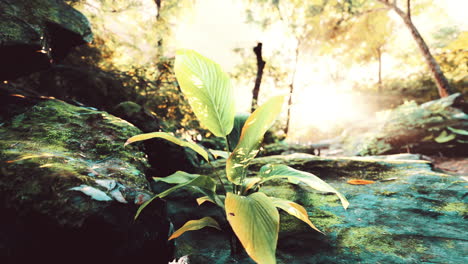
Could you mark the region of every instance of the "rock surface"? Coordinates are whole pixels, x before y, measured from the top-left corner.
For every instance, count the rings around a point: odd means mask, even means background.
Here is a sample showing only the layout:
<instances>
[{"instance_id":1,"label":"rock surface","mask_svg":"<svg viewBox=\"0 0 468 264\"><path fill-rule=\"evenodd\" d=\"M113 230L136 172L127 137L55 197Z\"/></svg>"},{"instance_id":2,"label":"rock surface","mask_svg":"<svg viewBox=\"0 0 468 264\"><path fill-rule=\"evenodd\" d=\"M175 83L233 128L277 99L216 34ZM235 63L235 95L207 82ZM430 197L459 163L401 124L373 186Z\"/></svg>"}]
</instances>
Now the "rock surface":
<instances>
[{"instance_id":1,"label":"rock surface","mask_svg":"<svg viewBox=\"0 0 468 264\"><path fill-rule=\"evenodd\" d=\"M339 147L344 149L346 155L355 156L393 154L407 152L425 154L439 154L464 156L468 155L468 114L458 107L463 105L461 94L454 94L450 96L418 105L414 102L408 102L400 106L393 110L381 113L382 120L373 125L371 130L364 133L351 129L344 137Z\"/></svg>"},{"instance_id":2,"label":"rock surface","mask_svg":"<svg viewBox=\"0 0 468 264\"><path fill-rule=\"evenodd\" d=\"M11 79L37 71L46 68L50 65L52 60L59 60L63 59L70 49L77 45L83 44L92 40L92 34L88 20L79 12L66 4L60 0L0 0L0 55L3 67L0 73L0 80Z\"/></svg>"},{"instance_id":3,"label":"rock surface","mask_svg":"<svg viewBox=\"0 0 468 264\"><path fill-rule=\"evenodd\" d=\"M295 168L311 172L325 180L346 196L351 205L345 212L336 196L318 193L303 186L295 186L279 182L263 186L262 190L268 194L292 200L304 205L313 223L326 234L316 232L300 221L281 211L281 226L277 252L278 263L449 263L466 263L467 257L468 240L466 236L468 228L467 182L459 176L453 176L433 171L429 162L419 159L419 155L410 155L406 154L360 158L323 158L305 154L264 157L254 160L253 171L265 164L286 164ZM228 241L218 230L208 229L199 231L189 232L178 238L176 251L178 257L189 256L189 263L254 263L245 255L231 257ZM210 213L204 205L197 207L196 203L186 203L183 218L195 219L205 213ZM352 185L346 182L351 179L375 180L375 183L366 185ZM222 168L222 162L215 162L214 167Z\"/></svg>"},{"instance_id":4,"label":"rock surface","mask_svg":"<svg viewBox=\"0 0 468 264\"><path fill-rule=\"evenodd\" d=\"M133 219L139 205L152 195L144 173L149 166L144 153L138 150L136 146L123 147L125 139L142 132L129 123L106 113L83 107L76 107L58 100L45 100L33 106L24 108L23 112L1 122L0 129L0 211L2 216L0 220L0 263L24 263L32 260L51 263L80 263L89 262L120 263L152 259L152 263L167 263L171 254L168 250L167 240L169 227L165 204L161 202L154 202L143 213L137 221Z\"/></svg>"},{"instance_id":5,"label":"rock surface","mask_svg":"<svg viewBox=\"0 0 468 264\"><path fill-rule=\"evenodd\" d=\"M297 153L315 154L315 150L317 149L312 146L307 146L296 144L289 144L282 142L278 143L276 143L265 145L259 153L258 156L284 155L288 154Z\"/></svg>"}]
</instances>

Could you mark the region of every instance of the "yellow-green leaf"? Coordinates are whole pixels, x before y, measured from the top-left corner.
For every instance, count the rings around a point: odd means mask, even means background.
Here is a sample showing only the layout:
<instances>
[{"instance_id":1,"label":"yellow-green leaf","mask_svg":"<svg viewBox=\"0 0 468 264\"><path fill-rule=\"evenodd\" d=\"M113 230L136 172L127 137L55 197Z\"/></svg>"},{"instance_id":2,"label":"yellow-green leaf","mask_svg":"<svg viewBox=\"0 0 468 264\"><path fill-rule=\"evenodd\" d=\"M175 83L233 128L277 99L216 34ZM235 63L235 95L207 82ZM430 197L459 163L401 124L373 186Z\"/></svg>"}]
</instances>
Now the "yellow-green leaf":
<instances>
[{"instance_id":1,"label":"yellow-green leaf","mask_svg":"<svg viewBox=\"0 0 468 264\"><path fill-rule=\"evenodd\" d=\"M194 112L201 124L208 128L215 136L223 137L229 134L233 127L235 111L234 92L231 82L227 74L221 68L218 64L196 52L192 50L183 49L177 52L174 68L177 80L180 86L182 91L187 98Z\"/></svg>"},{"instance_id":2,"label":"yellow-green leaf","mask_svg":"<svg viewBox=\"0 0 468 264\"><path fill-rule=\"evenodd\" d=\"M458 129L451 127L447 127L447 129L453 132L453 133L465 136L468 136L468 131L463 129Z\"/></svg>"},{"instance_id":3,"label":"yellow-green leaf","mask_svg":"<svg viewBox=\"0 0 468 264\"><path fill-rule=\"evenodd\" d=\"M228 159L226 165L226 173L229 181L239 185L241 184L240 180L244 176L246 168L250 162L258 153L260 144L266 132L272 125L281 111L284 100L284 96L275 96L259 107L249 117L246 121L242 129L240 139L238 144Z\"/></svg>"},{"instance_id":4,"label":"yellow-green leaf","mask_svg":"<svg viewBox=\"0 0 468 264\"><path fill-rule=\"evenodd\" d=\"M170 184L180 184L185 183L196 178L201 175L196 174L192 174L182 171L178 171L166 177L153 177L153 180L156 181L161 181Z\"/></svg>"},{"instance_id":5,"label":"yellow-green leaf","mask_svg":"<svg viewBox=\"0 0 468 264\"><path fill-rule=\"evenodd\" d=\"M208 196L202 196L204 197L200 197L196 199L198 205L200 205L204 203L205 202L210 202L214 204L216 204L216 202Z\"/></svg>"},{"instance_id":6,"label":"yellow-green leaf","mask_svg":"<svg viewBox=\"0 0 468 264\"><path fill-rule=\"evenodd\" d=\"M279 229L279 214L270 198L264 194L259 192L246 196L241 196L228 192L226 197L225 204L227 218L234 232L250 257L258 263L267 264L271 264L276 263L275 255Z\"/></svg>"},{"instance_id":7,"label":"yellow-green leaf","mask_svg":"<svg viewBox=\"0 0 468 264\"><path fill-rule=\"evenodd\" d=\"M274 197L270 197L270 198L275 206L283 210L289 214L297 218L306 223L312 228L317 231L323 234L310 220L308 216L307 212L304 207L294 202Z\"/></svg>"},{"instance_id":8,"label":"yellow-green leaf","mask_svg":"<svg viewBox=\"0 0 468 264\"><path fill-rule=\"evenodd\" d=\"M261 178L257 177L249 177L245 179L243 183L243 194L245 194L250 190L256 186L256 184L260 182L261 180Z\"/></svg>"},{"instance_id":9,"label":"yellow-green leaf","mask_svg":"<svg viewBox=\"0 0 468 264\"><path fill-rule=\"evenodd\" d=\"M448 133L444 130L439 136L435 138L435 141L438 143L445 143L450 141L456 138L456 135L452 133Z\"/></svg>"},{"instance_id":10,"label":"yellow-green leaf","mask_svg":"<svg viewBox=\"0 0 468 264\"><path fill-rule=\"evenodd\" d=\"M191 220L185 223L182 227L177 230L170 236L168 240L171 240L176 238L188 231L192 231L201 229L205 227L212 227L216 229L221 230L221 229L217 221L210 217L205 217L198 220Z\"/></svg>"},{"instance_id":11,"label":"yellow-green leaf","mask_svg":"<svg viewBox=\"0 0 468 264\"><path fill-rule=\"evenodd\" d=\"M237 113L235 116L234 121L234 125L232 130L228 136L227 135L227 139L229 142L229 147L231 148L228 150L232 152L237 145L239 141L243 127L250 114L248 113Z\"/></svg>"},{"instance_id":12,"label":"yellow-green leaf","mask_svg":"<svg viewBox=\"0 0 468 264\"><path fill-rule=\"evenodd\" d=\"M226 159L227 159L229 154L227 153L229 152L219 150L209 149L209 152L216 158L220 157Z\"/></svg>"},{"instance_id":13,"label":"yellow-green leaf","mask_svg":"<svg viewBox=\"0 0 468 264\"><path fill-rule=\"evenodd\" d=\"M150 139L155 138L161 138L183 147L188 147L196 152L201 155L204 159L208 161L208 154L206 150L205 150L200 146L195 143L182 140L168 133L164 132L153 132L151 133L147 133L134 136L128 139L124 145L126 146L127 145L136 142Z\"/></svg>"},{"instance_id":14,"label":"yellow-green leaf","mask_svg":"<svg viewBox=\"0 0 468 264\"><path fill-rule=\"evenodd\" d=\"M138 209L136 214L134 218L137 219L137 218L145 207L155 199L158 198L162 198L166 196L175 191L185 187L195 187L199 188L204 191L213 194L215 194L216 187L216 183L209 177L204 175L198 175L197 177L189 181L182 183L179 184L173 187L168 189L161 193L157 195L156 195L149 200L142 204Z\"/></svg>"},{"instance_id":15,"label":"yellow-green leaf","mask_svg":"<svg viewBox=\"0 0 468 264\"><path fill-rule=\"evenodd\" d=\"M264 178L260 183L275 179L287 179L291 183L296 184L300 182L304 183L310 187L317 190L322 192L333 193L337 195L345 209L349 206L349 203L345 197L335 189L327 183L322 180L318 177L310 173L294 169L285 165L273 165L269 164L264 166L260 169L259 176Z\"/></svg>"}]
</instances>

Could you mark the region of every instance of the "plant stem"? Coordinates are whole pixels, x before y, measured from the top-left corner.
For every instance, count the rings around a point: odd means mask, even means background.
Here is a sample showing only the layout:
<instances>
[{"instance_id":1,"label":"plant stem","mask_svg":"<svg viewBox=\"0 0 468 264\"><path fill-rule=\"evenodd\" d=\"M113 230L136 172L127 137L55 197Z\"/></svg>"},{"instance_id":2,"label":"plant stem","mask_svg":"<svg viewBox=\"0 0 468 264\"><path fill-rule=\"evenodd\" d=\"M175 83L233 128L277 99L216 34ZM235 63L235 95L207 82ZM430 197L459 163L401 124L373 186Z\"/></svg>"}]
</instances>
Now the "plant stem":
<instances>
[{"instance_id":1,"label":"plant stem","mask_svg":"<svg viewBox=\"0 0 468 264\"><path fill-rule=\"evenodd\" d=\"M230 146L229 141L227 135L225 138L226 150L228 154L229 157L230 154Z\"/></svg>"},{"instance_id":2,"label":"plant stem","mask_svg":"<svg viewBox=\"0 0 468 264\"><path fill-rule=\"evenodd\" d=\"M231 153L230 152L230 146L229 141L227 136L225 136L225 139L226 151L228 155L228 159ZM234 184L232 184L232 189L233 193L237 193L237 186ZM226 161L227 163L227 160Z\"/></svg>"},{"instance_id":3,"label":"plant stem","mask_svg":"<svg viewBox=\"0 0 468 264\"><path fill-rule=\"evenodd\" d=\"M222 189L224 192L224 194L227 194L227 191L222 180L221 176L219 174L219 172L218 172L210 161L208 161L208 162L213 170L214 172L215 170L215 175L216 175L221 185Z\"/></svg>"}]
</instances>

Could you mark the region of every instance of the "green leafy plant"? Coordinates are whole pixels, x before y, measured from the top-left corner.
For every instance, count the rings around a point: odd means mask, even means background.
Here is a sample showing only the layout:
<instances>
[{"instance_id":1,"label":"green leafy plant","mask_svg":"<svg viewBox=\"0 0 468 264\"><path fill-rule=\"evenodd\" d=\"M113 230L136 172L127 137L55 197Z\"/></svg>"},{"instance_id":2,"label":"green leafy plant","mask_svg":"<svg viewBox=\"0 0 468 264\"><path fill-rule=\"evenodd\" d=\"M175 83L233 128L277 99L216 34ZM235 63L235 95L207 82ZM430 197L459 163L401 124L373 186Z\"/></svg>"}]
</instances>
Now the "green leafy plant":
<instances>
[{"instance_id":1,"label":"green leafy plant","mask_svg":"<svg viewBox=\"0 0 468 264\"><path fill-rule=\"evenodd\" d=\"M244 114L236 115L233 98L233 88L227 74L223 72L219 65L194 51L190 50L179 50L177 54L175 64L176 77L195 114L201 123L215 135L226 139L228 157L226 161L226 178L232 184L225 186L220 176L218 180L222 190L217 192L216 180L206 175L191 174L179 171L167 177L153 179L175 185L139 206L135 219L153 199L164 197L182 188L193 187L204 195L197 199L198 205L209 201L225 211L225 215L234 233L250 257L258 263L276 263L275 255L279 229L279 208L305 222L312 228L320 232L309 219L306 210L300 205L291 201L268 196L260 191L262 184L270 180L283 179L292 184L303 183L319 191L337 194L345 210L349 204L345 197L325 182L313 174L297 170L284 165L263 165L256 177L247 177L247 169L249 164L259 151L261 142L266 131L271 127L281 110L285 96L275 96L270 99L249 116ZM179 145L191 148L208 161L208 152L194 143L181 140L165 132L156 132L134 136L127 140L126 144L152 138L163 138ZM175 238L187 231L196 230L206 227L221 229L220 225L212 217L205 217L197 220L191 220L174 232L169 239Z\"/></svg>"}]
</instances>

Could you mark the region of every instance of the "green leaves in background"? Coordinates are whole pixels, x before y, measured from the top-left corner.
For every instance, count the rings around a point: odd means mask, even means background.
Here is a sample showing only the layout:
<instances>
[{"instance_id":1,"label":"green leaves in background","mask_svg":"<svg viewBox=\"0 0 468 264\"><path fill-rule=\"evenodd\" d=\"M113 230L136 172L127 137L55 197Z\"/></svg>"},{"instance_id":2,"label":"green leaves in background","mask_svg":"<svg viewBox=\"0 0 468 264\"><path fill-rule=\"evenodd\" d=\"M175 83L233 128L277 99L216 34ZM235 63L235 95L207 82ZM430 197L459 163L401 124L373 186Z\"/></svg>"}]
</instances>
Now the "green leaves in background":
<instances>
[{"instance_id":1,"label":"green leaves in background","mask_svg":"<svg viewBox=\"0 0 468 264\"><path fill-rule=\"evenodd\" d=\"M154 138L161 138L169 141L175 144L179 145L183 147L188 147L190 148L199 154L206 160L208 161L208 153L200 146L195 143L182 140L168 133L164 132L154 132L150 133L147 133L134 136L128 139L124 145L127 145L136 142Z\"/></svg>"},{"instance_id":2,"label":"green leaves in background","mask_svg":"<svg viewBox=\"0 0 468 264\"><path fill-rule=\"evenodd\" d=\"M304 183L310 187L319 191L331 193L335 193L341 201L342 205L345 209L349 206L349 203L345 197L331 186L327 183L322 180L318 177L310 173L294 169L285 165L273 165L269 164L264 166L260 169L259 176L263 178L260 184L270 180L277 179L287 179L290 183L297 184L300 182Z\"/></svg>"},{"instance_id":3,"label":"green leaves in background","mask_svg":"<svg viewBox=\"0 0 468 264\"><path fill-rule=\"evenodd\" d=\"M323 234L315 225L313 225L308 216L308 214L304 207L294 202L274 197L270 197L270 198L275 206L283 210L289 214L297 218L306 223L312 228L317 231Z\"/></svg>"},{"instance_id":4,"label":"green leaves in background","mask_svg":"<svg viewBox=\"0 0 468 264\"><path fill-rule=\"evenodd\" d=\"M451 141L455 139L457 139L458 142L463 143L467 143L461 138L468 136L468 131L463 129L458 129L451 127L447 127L447 130L443 130L434 140L438 143L446 143Z\"/></svg>"},{"instance_id":5,"label":"green leaves in background","mask_svg":"<svg viewBox=\"0 0 468 264\"><path fill-rule=\"evenodd\" d=\"M185 187L193 187L198 188L203 191L204 194L211 194L215 196L216 184L210 177L203 175L198 175L190 180L179 184L155 196L141 205L138 210L134 218L136 219L144 208L156 198L162 198L166 196L175 191ZM168 178L174 177L173 182L181 181L180 176L181 178L180 172L176 172L176 173L170 176L166 177L164 181L168 183ZM160 177L156 179L161 179Z\"/></svg>"},{"instance_id":6,"label":"green leaves in background","mask_svg":"<svg viewBox=\"0 0 468 264\"><path fill-rule=\"evenodd\" d=\"M184 233L188 231L192 231L201 229L205 227L212 227L221 230L221 229L218 223L213 218L209 217L205 217L198 220L191 220L185 223L182 227L177 230L170 236L168 240L171 240L178 237Z\"/></svg>"},{"instance_id":7,"label":"green leaves in background","mask_svg":"<svg viewBox=\"0 0 468 264\"><path fill-rule=\"evenodd\" d=\"M241 196L228 192L226 197L225 204L227 218L234 232L242 244L249 256L258 263L267 264L276 263L275 255L279 229L279 214L272 201L269 197L264 194L259 192L246 196Z\"/></svg>"},{"instance_id":8,"label":"green leaves in background","mask_svg":"<svg viewBox=\"0 0 468 264\"><path fill-rule=\"evenodd\" d=\"M437 143L445 143L450 141L456 138L456 135L452 133L448 134L445 130L441 132L441 134L434 139Z\"/></svg>"},{"instance_id":9,"label":"green leaves in background","mask_svg":"<svg viewBox=\"0 0 468 264\"><path fill-rule=\"evenodd\" d=\"M226 173L229 180L234 183L239 185L241 184L241 180L244 176L247 165L257 154L259 150L260 144L266 132L272 125L281 111L284 100L284 96L275 96L270 99L251 114L245 122L244 126L243 126L239 142L227 161L226 168Z\"/></svg>"},{"instance_id":10,"label":"green leaves in background","mask_svg":"<svg viewBox=\"0 0 468 264\"><path fill-rule=\"evenodd\" d=\"M234 94L232 85L228 76L221 68L218 64L192 50L183 49L177 52L174 68L177 80L180 86L182 91L188 100L194 112L201 124L207 127L215 136L224 137L230 133L233 127L235 111Z\"/></svg>"},{"instance_id":11,"label":"green leaves in background","mask_svg":"<svg viewBox=\"0 0 468 264\"><path fill-rule=\"evenodd\" d=\"M447 129L456 134L464 136L468 136L468 131L463 129L458 129L451 127L447 127Z\"/></svg>"}]
</instances>

